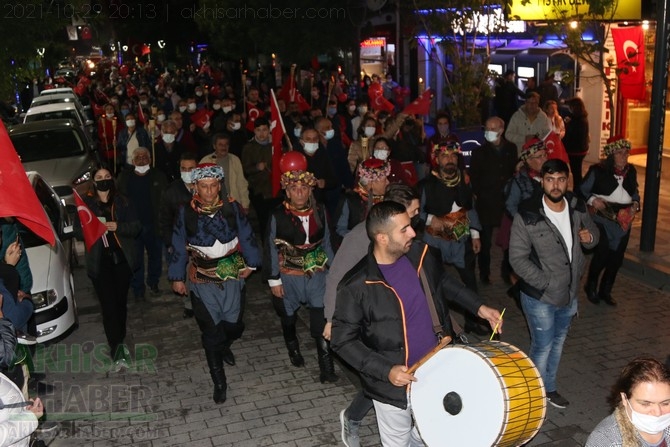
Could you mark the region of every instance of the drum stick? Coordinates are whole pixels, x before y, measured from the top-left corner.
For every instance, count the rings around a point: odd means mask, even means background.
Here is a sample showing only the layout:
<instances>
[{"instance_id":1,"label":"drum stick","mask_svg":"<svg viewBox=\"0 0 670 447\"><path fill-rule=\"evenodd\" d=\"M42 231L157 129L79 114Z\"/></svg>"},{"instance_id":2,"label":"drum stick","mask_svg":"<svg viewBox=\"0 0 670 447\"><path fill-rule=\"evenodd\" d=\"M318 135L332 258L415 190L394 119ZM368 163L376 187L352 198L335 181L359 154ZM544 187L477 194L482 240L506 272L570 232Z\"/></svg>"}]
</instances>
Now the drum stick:
<instances>
[{"instance_id":1,"label":"drum stick","mask_svg":"<svg viewBox=\"0 0 670 447\"><path fill-rule=\"evenodd\" d=\"M493 330L493 332L489 340L490 341L492 341L498 329L501 322L502 322L503 318L506 308L503 308L503 309L497 322Z\"/></svg>"},{"instance_id":2,"label":"drum stick","mask_svg":"<svg viewBox=\"0 0 670 447\"><path fill-rule=\"evenodd\" d=\"M449 336L445 336L436 347L426 354L408 369L407 373L412 374L421 366L426 362L438 352L445 347L451 342L452 338Z\"/></svg>"}]
</instances>

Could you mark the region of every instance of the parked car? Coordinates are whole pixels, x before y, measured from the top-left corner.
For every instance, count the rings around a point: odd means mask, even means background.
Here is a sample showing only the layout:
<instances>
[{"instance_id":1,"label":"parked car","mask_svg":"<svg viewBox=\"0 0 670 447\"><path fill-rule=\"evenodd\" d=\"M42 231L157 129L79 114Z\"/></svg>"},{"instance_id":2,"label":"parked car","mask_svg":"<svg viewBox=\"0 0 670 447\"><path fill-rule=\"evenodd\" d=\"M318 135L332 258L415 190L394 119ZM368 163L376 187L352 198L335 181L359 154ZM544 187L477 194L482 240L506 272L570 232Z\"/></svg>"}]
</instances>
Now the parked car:
<instances>
[{"instance_id":1,"label":"parked car","mask_svg":"<svg viewBox=\"0 0 670 447\"><path fill-rule=\"evenodd\" d=\"M80 127L70 120L66 119L60 119L14 125L9 131L10 138L18 155L26 171L38 171L53 187L57 194L69 204L73 204L72 188L85 184L90 180L90 171L97 161L97 155L93 141Z\"/></svg>"},{"instance_id":2,"label":"parked car","mask_svg":"<svg viewBox=\"0 0 670 447\"><path fill-rule=\"evenodd\" d=\"M72 103L55 103L40 105L29 108L24 117L24 123L29 123L38 121L42 121L58 119L68 119L72 120L76 123L83 129L85 129L90 137L93 138L93 133L95 130L94 121L88 118L84 112Z\"/></svg>"},{"instance_id":3,"label":"parked car","mask_svg":"<svg viewBox=\"0 0 670 447\"><path fill-rule=\"evenodd\" d=\"M83 105L77 95L70 91L62 93L36 96L32 101L30 107L31 108L42 105L64 103L73 103L79 111L81 115L92 121L93 119L91 108L92 107Z\"/></svg>"},{"instance_id":4,"label":"parked car","mask_svg":"<svg viewBox=\"0 0 670 447\"><path fill-rule=\"evenodd\" d=\"M50 222L56 241L52 247L26 227L19 223L19 229L33 277L32 300L35 306L34 315L37 328L37 342L42 343L62 338L78 326L78 318L73 277L71 267L74 240L72 224L63 202L55 191L38 172L27 172L28 178Z\"/></svg>"}]
</instances>

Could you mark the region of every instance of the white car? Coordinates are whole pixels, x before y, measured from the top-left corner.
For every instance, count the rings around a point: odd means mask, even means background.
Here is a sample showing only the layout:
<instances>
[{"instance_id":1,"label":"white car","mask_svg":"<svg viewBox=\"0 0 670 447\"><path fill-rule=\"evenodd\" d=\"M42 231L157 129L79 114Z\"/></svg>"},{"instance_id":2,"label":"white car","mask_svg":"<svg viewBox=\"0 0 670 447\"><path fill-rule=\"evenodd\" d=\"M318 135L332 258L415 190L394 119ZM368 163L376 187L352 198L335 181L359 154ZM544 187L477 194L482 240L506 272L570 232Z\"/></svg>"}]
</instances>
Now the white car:
<instances>
[{"instance_id":1,"label":"white car","mask_svg":"<svg viewBox=\"0 0 670 447\"><path fill-rule=\"evenodd\" d=\"M29 108L24 117L24 123L29 123L33 122L60 119L68 119L72 120L76 123L83 129L87 131L89 135L93 135L94 129L94 121L89 119L83 110L79 109L74 103L64 103L55 103L39 105Z\"/></svg>"},{"instance_id":2,"label":"white car","mask_svg":"<svg viewBox=\"0 0 670 447\"><path fill-rule=\"evenodd\" d=\"M19 223L19 229L33 277L32 300L35 306L34 315L37 328L37 342L42 343L62 338L78 327L78 319L73 276L71 270L71 264L73 257L73 229L64 203L47 182L36 172L26 172L30 182L52 225L56 242L53 247Z\"/></svg>"}]
</instances>

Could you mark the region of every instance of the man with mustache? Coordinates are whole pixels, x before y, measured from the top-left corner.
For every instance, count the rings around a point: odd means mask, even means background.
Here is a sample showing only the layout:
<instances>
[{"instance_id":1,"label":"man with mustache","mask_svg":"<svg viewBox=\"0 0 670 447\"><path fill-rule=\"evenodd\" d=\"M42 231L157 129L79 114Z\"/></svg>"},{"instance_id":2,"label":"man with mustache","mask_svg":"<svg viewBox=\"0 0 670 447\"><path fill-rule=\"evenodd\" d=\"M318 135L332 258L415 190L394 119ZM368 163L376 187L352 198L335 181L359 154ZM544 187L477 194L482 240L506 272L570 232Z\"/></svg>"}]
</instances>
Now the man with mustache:
<instances>
[{"instance_id":1,"label":"man with mustache","mask_svg":"<svg viewBox=\"0 0 670 447\"><path fill-rule=\"evenodd\" d=\"M569 168L565 162L559 159L551 159L543 163L540 173L543 194L535 194L520 204L512 226L509 252L510 262L520 281L520 301L527 320L531 336L530 357L538 369L544 382L548 402L558 408L566 408L570 402L557 392L556 377L564 343L573 317L577 312L579 282L586 263L582 248L591 249L598 244L599 230L592 220L583 200L567 191Z\"/></svg>"},{"instance_id":2,"label":"man with mustache","mask_svg":"<svg viewBox=\"0 0 670 447\"><path fill-rule=\"evenodd\" d=\"M474 293L478 293L477 283L475 275L475 258L481 247L479 233L481 226L477 212L474 208L472 191L468 176L459 166L462 160L460 146L457 141L450 140L439 144L434 148L434 157L437 167L420 183L421 197L421 219L427 223L423 238L426 243L440 250L443 263L448 263L455 266L463 283ZM474 333L481 336L486 335L490 332L475 316L465 311L465 331Z\"/></svg>"}]
</instances>

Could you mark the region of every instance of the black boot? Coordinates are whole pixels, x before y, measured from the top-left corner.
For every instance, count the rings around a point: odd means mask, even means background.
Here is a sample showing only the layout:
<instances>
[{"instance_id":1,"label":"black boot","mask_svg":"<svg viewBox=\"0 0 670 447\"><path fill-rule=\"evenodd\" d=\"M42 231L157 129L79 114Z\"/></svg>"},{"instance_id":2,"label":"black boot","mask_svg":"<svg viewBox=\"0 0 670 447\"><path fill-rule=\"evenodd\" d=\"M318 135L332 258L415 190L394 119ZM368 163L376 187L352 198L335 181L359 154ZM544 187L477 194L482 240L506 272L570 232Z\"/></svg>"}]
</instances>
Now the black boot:
<instances>
[{"instance_id":1,"label":"black boot","mask_svg":"<svg viewBox=\"0 0 670 447\"><path fill-rule=\"evenodd\" d=\"M220 404L226 402L226 392L227 388L226 379L223 363L223 354L221 350L212 350L206 349L205 353L210 373L214 386L213 399L215 403Z\"/></svg>"},{"instance_id":2,"label":"black boot","mask_svg":"<svg viewBox=\"0 0 670 447\"><path fill-rule=\"evenodd\" d=\"M230 340L225 342L224 346L222 348L222 357L225 363L229 365L234 366L236 363L234 355L230 347L232 343L232 341Z\"/></svg>"},{"instance_id":3,"label":"black boot","mask_svg":"<svg viewBox=\"0 0 670 447\"><path fill-rule=\"evenodd\" d=\"M329 382L332 383L336 382L339 378L336 373L335 375L333 358L330 352L329 343L324 337L316 337L315 340L317 349L318 361L320 372L320 379L321 383Z\"/></svg>"},{"instance_id":4,"label":"black boot","mask_svg":"<svg viewBox=\"0 0 670 447\"><path fill-rule=\"evenodd\" d=\"M589 301L595 304L599 304L599 298L597 290L597 276L593 277L592 275L589 275L586 283L584 287L584 290Z\"/></svg>"},{"instance_id":5,"label":"black boot","mask_svg":"<svg viewBox=\"0 0 670 447\"><path fill-rule=\"evenodd\" d=\"M304 359L300 352L299 343L296 333L296 328L294 323L282 323L282 330L288 353L291 362L293 366L297 367L301 367L305 365Z\"/></svg>"},{"instance_id":6,"label":"black boot","mask_svg":"<svg viewBox=\"0 0 670 447\"><path fill-rule=\"evenodd\" d=\"M602 278L600 283L599 294L599 298L603 300L607 304L611 306L616 306L617 303L612 296L611 293L614 283L614 278L605 271Z\"/></svg>"}]
</instances>

